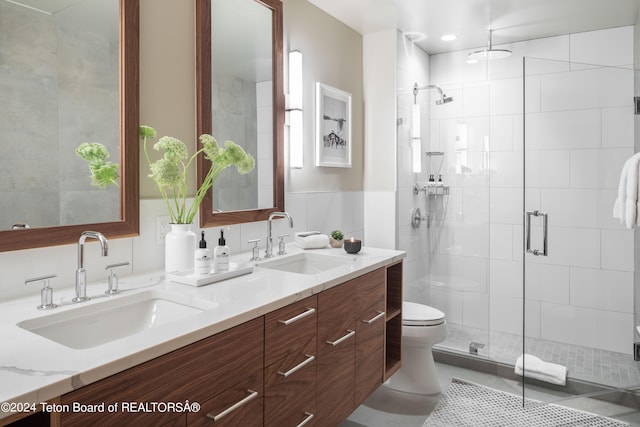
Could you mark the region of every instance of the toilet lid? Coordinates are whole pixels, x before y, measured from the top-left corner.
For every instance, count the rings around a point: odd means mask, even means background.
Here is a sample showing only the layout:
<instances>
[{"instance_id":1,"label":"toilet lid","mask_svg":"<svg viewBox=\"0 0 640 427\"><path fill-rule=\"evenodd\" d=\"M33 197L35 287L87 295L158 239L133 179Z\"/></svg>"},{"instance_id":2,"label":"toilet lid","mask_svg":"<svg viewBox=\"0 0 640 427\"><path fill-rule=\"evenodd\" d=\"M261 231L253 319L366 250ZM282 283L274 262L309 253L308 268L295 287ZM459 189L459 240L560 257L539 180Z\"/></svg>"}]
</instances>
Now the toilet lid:
<instances>
[{"instance_id":1,"label":"toilet lid","mask_svg":"<svg viewBox=\"0 0 640 427\"><path fill-rule=\"evenodd\" d=\"M445 314L439 310L432 307L411 302L403 302L403 325L412 326L432 326L444 323L445 319Z\"/></svg>"}]
</instances>

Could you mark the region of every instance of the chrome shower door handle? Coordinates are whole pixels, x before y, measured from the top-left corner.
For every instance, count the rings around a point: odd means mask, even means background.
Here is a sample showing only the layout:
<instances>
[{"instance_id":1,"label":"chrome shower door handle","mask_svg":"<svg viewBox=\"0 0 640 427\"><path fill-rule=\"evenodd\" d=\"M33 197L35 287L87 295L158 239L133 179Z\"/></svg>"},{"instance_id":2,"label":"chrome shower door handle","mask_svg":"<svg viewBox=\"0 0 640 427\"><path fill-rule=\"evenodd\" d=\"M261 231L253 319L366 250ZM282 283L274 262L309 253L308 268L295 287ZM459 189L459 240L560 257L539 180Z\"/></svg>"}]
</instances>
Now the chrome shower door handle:
<instances>
[{"instance_id":1,"label":"chrome shower door handle","mask_svg":"<svg viewBox=\"0 0 640 427\"><path fill-rule=\"evenodd\" d=\"M536 211L526 211L526 252L531 253L536 256L548 256L548 214L544 212ZM531 216L542 217L543 225L543 247L542 251L535 249L531 249Z\"/></svg>"}]
</instances>

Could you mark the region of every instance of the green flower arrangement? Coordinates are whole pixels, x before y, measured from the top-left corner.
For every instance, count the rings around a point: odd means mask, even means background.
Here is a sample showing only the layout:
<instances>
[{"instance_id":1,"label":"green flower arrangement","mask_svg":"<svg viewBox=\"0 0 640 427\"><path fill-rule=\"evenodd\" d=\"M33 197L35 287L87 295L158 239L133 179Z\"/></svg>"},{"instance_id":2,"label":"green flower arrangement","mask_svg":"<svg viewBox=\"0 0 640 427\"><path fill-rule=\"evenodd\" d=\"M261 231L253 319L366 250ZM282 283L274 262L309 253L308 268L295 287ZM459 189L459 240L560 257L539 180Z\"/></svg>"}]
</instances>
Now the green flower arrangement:
<instances>
[{"instance_id":1,"label":"green flower arrangement","mask_svg":"<svg viewBox=\"0 0 640 427\"><path fill-rule=\"evenodd\" d=\"M177 138L166 136L162 137L153 146L154 150L163 151L163 157L151 163L146 143L151 139L156 139L156 132L154 128L147 126L139 126L139 133L143 141L144 154L151 172L149 176L154 180L159 191L167 206L171 222L177 224L191 224L204 197L226 167L235 165L239 173L246 174L252 171L255 165L255 159L238 145L231 141L226 141L223 148L218 145L214 137L205 133L198 138L202 146L190 158L185 144ZM211 166L202 184L196 191L193 204L187 209L186 202L188 191L188 169L202 151L206 159L211 162Z\"/></svg>"},{"instance_id":2,"label":"green flower arrangement","mask_svg":"<svg viewBox=\"0 0 640 427\"><path fill-rule=\"evenodd\" d=\"M75 151L77 155L89 163L89 168L91 173L92 185L105 189L109 184L113 184L119 187L119 173L118 175L119 165L108 161L110 154L106 147L100 143L92 142L81 144Z\"/></svg>"}]
</instances>

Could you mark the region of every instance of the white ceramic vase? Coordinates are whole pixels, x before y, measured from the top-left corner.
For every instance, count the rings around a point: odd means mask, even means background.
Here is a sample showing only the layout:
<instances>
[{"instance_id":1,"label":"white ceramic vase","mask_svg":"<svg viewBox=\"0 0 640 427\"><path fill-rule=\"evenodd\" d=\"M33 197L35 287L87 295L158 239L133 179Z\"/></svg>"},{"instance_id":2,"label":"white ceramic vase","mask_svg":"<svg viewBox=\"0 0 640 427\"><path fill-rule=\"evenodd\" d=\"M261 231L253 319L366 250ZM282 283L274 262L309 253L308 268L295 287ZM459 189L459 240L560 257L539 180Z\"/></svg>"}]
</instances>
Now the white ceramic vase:
<instances>
[{"instance_id":1,"label":"white ceramic vase","mask_svg":"<svg viewBox=\"0 0 640 427\"><path fill-rule=\"evenodd\" d=\"M194 269L194 252L196 249L196 234L191 229L191 224L170 224L171 230L165 236L165 272L172 273Z\"/></svg>"}]
</instances>

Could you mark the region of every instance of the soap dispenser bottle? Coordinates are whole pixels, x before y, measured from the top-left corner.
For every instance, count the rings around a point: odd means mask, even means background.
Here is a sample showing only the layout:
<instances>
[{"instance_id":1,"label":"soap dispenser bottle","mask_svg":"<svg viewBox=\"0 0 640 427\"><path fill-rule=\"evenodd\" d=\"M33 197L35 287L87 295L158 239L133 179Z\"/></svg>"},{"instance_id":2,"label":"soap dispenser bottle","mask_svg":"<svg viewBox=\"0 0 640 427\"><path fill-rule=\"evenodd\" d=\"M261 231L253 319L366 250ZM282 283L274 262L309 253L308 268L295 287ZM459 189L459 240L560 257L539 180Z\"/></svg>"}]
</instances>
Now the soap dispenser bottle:
<instances>
[{"instance_id":1,"label":"soap dispenser bottle","mask_svg":"<svg viewBox=\"0 0 640 427\"><path fill-rule=\"evenodd\" d=\"M201 239L199 243L199 248L195 252L194 257L195 255L194 263L195 273L198 275L206 275L211 273L211 266L212 262L211 251L207 247L207 243L205 239L205 233L203 230L201 234Z\"/></svg>"},{"instance_id":2,"label":"soap dispenser bottle","mask_svg":"<svg viewBox=\"0 0 640 427\"><path fill-rule=\"evenodd\" d=\"M220 232L220 237L218 241L218 246L214 250L214 273L223 272L229 270L229 264L230 250L228 246L226 246L226 242L224 238L223 229Z\"/></svg>"}]
</instances>

